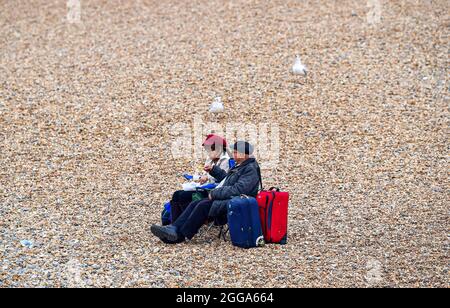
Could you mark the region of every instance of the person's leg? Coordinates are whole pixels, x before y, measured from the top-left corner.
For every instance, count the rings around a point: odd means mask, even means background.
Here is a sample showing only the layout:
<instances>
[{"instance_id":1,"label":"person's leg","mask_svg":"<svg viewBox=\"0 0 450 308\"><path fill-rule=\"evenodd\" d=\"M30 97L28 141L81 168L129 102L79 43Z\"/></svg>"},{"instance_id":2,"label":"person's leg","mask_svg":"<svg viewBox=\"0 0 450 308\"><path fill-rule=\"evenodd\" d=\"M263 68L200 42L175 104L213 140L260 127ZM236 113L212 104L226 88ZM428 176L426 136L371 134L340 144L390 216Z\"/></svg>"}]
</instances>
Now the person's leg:
<instances>
[{"instance_id":1,"label":"person's leg","mask_svg":"<svg viewBox=\"0 0 450 308\"><path fill-rule=\"evenodd\" d=\"M213 202L207 199L205 199L195 204L191 207L192 203L189 207L190 211L189 215L186 220L187 212L184 220L177 225L178 231L180 234L189 239L192 239L198 232L200 228L204 225L208 218L209 212ZM183 222L183 224L180 223Z\"/></svg>"},{"instance_id":2,"label":"person's leg","mask_svg":"<svg viewBox=\"0 0 450 308\"><path fill-rule=\"evenodd\" d=\"M189 191L178 191L173 194L173 196L171 202L171 212L172 222L176 221L178 218L192 201L192 197L195 192Z\"/></svg>"},{"instance_id":3,"label":"person's leg","mask_svg":"<svg viewBox=\"0 0 450 308\"><path fill-rule=\"evenodd\" d=\"M200 228L205 222L208 216L212 201L206 200L192 202L188 207L181 215L173 224L168 226L151 225L151 232L160 239L164 242L169 243L180 243L184 241L187 233L189 240L197 233ZM183 228L185 228L185 233L182 232Z\"/></svg>"},{"instance_id":4,"label":"person's leg","mask_svg":"<svg viewBox=\"0 0 450 308\"><path fill-rule=\"evenodd\" d=\"M192 200L192 195L196 192L194 191L185 191L179 190L181 191L177 191L173 194L172 199L173 202L191 202Z\"/></svg>"},{"instance_id":5,"label":"person's leg","mask_svg":"<svg viewBox=\"0 0 450 308\"><path fill-rule=\"evenodd\" d=\"M191 215L195 208L201 201L193 201L195 202L191 202L189 205L178 218L174 221L173 220L172 226L174 226L178 228L179 230L184 225Z\"/></svg>"},{"instance_id":6,"label":"person's leg","mask_svg":"<svg viewBox=\"0 0 450 308\"><path fill-rule=\"evenodd\" d=\"M180 228L186 221L189 217L195 207L200 201L196 201L191 203L185 211L180 215L176 221L173 221L171 225L166 226L152 225L151 228L151 232L161 240L165 243L170 244L182 243L185 239L185 237L181 235L178 231Z\"/></svg>"}]
</instances>

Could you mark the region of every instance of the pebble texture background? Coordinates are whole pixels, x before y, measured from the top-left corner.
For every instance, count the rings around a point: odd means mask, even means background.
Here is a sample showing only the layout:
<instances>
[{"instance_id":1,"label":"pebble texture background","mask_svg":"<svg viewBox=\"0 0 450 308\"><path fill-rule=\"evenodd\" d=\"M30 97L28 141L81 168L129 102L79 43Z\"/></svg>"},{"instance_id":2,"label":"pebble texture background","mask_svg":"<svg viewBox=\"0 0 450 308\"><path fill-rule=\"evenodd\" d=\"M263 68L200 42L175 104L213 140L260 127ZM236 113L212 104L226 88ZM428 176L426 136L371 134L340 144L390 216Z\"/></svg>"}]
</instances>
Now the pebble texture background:
<instances>
[{"instance_id":1,"label":"pebble texture background","mask_svg":"<svg viewBox=\"0 0 450 308\"><path fill-rule=\"evenodd\" d=\"M81 21L68 20L65 0L1 1L0 11L0 287L318 287L435 287L448 287L448 250L449 246L448 103L449 1L383 1L215 0L125 1L81 0ZM183 182L178 175L190 167L189 160L172 160L170 127L177 123L192 123L195 114L207 121L255 123L271 121L280 125L281 157L276 169L264 171L266 186L277 185L291 193L288 245L245 251L215 239L215 233L203 233L193 241L175 247L163 245L148 233L150 225L158 221L162 205ZM306 79L289 74L297 53L311 71ZM219 117L208 114L208 107L216 95L222 96L227 111Z\"/></svg>"}]
</instances>

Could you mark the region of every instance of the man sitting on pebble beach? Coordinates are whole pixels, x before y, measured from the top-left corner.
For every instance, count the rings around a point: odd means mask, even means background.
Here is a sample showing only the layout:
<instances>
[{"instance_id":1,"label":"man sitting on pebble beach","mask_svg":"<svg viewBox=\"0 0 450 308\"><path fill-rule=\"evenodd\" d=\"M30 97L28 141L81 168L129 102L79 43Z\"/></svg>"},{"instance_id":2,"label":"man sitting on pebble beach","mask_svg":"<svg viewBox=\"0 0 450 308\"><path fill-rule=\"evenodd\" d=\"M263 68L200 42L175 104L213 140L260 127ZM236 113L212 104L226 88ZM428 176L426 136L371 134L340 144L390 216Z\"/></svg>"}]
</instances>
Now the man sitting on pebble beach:
<instances>
[{"instance_id":1,"label":"man sitting on pebble beach","mask_svg":"<svg viewBox=\"0 0 450 308\"><path fill-rule=\"evenodd\" d=\"M217 188L210 192L208 198L200 201L194 201L188 207L172 225L166 226L153 225L150 230L153 234L164 242L174 244L183 242L187 239L191 240L198 232L205 222L219 218L223 220L227 213L227 206L230 200L234 197L242 195L246 195L256 197L260 183L260 170L257 162L253 155L254 149L252 145L247 142L239 141L233 146L233 155L237 165L227 173L217 166L205 166L205 170L220 183Z\"/></svg>"}]
</instances>

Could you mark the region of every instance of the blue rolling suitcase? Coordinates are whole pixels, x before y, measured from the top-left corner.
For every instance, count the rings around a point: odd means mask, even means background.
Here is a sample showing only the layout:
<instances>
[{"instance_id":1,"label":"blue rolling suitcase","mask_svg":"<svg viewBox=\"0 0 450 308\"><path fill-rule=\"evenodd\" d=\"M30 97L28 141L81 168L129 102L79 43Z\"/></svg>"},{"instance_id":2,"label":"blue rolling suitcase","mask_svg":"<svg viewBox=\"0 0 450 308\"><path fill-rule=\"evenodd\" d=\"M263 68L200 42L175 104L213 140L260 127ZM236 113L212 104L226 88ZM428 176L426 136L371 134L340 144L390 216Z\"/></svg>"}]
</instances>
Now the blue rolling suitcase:
<instances>
[{"instance_id":1,"label":"blue rolling suitcase","mask_svg":"<svg viewBox=\"0 0 450 308\"><path fill-rule=\"evenodd\" d=\"M249 248L259 247L264 245L264 237L262 231L258 204L255 198L244 196L236 197L231 200L228 205L228 222L231 239L234 246L248 249Z\"/></svg>"}]
</instances>

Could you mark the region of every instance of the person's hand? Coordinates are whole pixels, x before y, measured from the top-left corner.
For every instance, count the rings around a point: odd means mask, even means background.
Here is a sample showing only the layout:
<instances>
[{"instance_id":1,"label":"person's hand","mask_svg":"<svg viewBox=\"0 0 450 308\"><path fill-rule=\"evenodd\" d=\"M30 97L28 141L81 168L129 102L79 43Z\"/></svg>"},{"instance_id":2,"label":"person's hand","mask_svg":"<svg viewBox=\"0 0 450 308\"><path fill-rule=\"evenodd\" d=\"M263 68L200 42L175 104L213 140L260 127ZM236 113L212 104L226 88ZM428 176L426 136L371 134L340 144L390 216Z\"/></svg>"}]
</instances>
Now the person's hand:
<instances>
[{"instance_id":1,"label":"person's hand","mask_svg":"<svg viewBox=\"0 0 450 308\"><path fill-rule=\"evenodd\" d=\"M205 165L204 170L205 172L210 173L212 171L213 167L212 165Z\"/></svg>"},{"instance_id":2,"label":"person's hand","mask_svg":"<svg viewBox=\"0 0 450 308\"><path fill-rule=\"evenodd\" d=\"M206 183L207 181L208 183L208 177L206 176L202 176L199 181L200 184L202 185Z\"/></svg>"}]
</instances>

